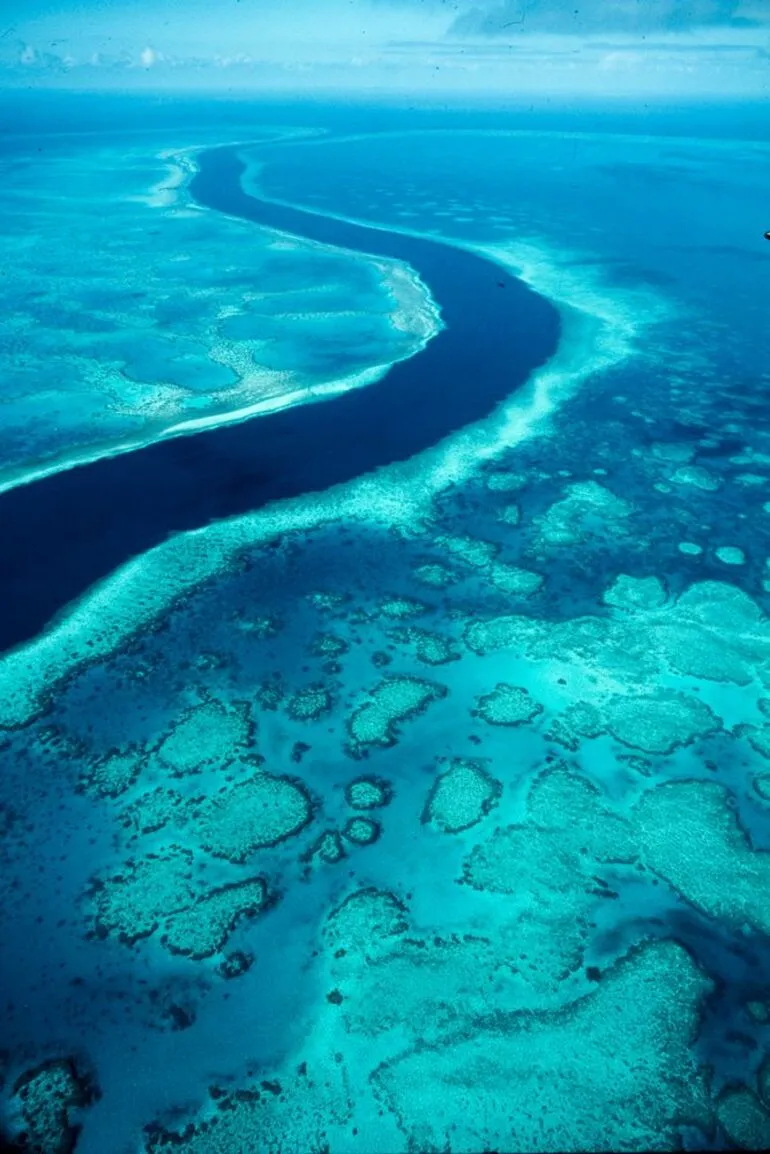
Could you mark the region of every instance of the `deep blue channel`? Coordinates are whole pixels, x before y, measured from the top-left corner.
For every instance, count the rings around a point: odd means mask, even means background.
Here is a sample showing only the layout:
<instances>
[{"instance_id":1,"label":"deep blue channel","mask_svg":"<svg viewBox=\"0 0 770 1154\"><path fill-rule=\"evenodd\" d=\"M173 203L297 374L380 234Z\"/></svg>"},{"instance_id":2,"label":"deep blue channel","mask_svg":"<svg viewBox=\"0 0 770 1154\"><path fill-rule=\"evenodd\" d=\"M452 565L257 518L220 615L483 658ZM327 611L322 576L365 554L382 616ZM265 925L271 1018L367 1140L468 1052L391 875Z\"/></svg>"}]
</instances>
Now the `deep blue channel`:
<instances>
[{"instance_id":1,"label":"deep blue channel","mask_svg":"<svg viewBox=\"0 0 770 1154\"><path fill-rule=\"evenodd\" d=\"M202 152L190 192L200 205L309 239L407 262L418 272L440 306L445 327L418 355L394 365L379 382L326 400L191 435L166 439L149 446L67 470L0 494L0 650L34 637L63 606L130 558L148 550L173 534L263 506L272 501L320 490L420 452L461 427L485 417L555 351L560 336L559 314L549 302L489 261L438 240L421 239L333 219L245 194L241 182L244 167L234 148L224 147Z\"/></svg>"}]
</instances>

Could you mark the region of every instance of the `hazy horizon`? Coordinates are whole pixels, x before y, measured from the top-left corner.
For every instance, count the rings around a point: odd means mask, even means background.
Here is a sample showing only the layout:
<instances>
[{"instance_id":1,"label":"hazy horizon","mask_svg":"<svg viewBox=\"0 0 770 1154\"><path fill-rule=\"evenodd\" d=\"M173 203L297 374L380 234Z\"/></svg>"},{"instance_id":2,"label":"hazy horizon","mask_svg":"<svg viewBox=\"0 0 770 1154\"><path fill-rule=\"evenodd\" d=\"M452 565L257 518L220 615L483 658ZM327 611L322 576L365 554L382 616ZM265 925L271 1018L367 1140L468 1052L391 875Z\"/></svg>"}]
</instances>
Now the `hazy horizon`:
<instances>
[{"instance_id":1,"label":"hazy horizon","mask_svg":"<svg viewBox=\"0 0 770 1154\"><path fill-rule=\"evenodd\" d=\"M638 96L652 99L689 97L767 99L770 52L770 8L759 0L695 0L684 5L678 0L615 0L610 5L599 0L295 0L290 4L269 0L227 0L215 6L200 0L129 0L118 8L101 0L9 0L0 30L0 86L7 88L49 88L187 91L273 92L310 95L335 91L468 96Z\"/></svg>"}]
</instances>

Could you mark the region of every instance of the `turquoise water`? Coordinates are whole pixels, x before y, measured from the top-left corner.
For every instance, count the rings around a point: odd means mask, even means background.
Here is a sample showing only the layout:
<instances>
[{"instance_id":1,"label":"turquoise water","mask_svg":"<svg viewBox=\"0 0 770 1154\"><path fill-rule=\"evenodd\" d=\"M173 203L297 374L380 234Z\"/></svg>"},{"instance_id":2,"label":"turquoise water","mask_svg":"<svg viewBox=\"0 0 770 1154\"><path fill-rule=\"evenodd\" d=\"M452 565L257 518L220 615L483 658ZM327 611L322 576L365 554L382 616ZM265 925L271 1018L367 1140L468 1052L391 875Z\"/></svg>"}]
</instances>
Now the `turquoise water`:
<instances>
[{"instance_id":1,"label":"turquoise water","mask_svg":"<svg viewBox=\"0 0 770 1154\"><path fill-rule=\"evenodd\" d=\"M184 154L151 146L106 147L101 139L87 147L76 140L68 146L41 151L8 141L3 156L2 308L6 315L0 347L2 422L0 426L0 485L8 486L59 467L148 443L188 422L295 403L315 389L352 387L385 365L416 350L436 324L420 282L393 283L398 270L376 267L371 260L259 229L188 204L176 204L175 182L183 178Z\"/></svg>"},{"instance_id":2,"label":"turquoise water","mask_svg":"<svg viewBox=\"0 0 770 1154\"><path fill-rule=\"evenodd\" d=\"M523 380L512 378L495 410L376 470L171 534L80 594L41 634L0 658L2 926L4 1120L11 1136L32 1123L18 1077L66 1057L98 1083L99 1097L69 1109L81 1152L422 1151L762 1148L770 1143L770 622L770 445L765 214L770 143L708 138L701 121L679 137L596 131L574 115L561 132L479 131L405 133L397 118L371 136L328 109L329 136L271 143L255 109L253 132L220 130L252 167L243 188L258 197L405 236L439 238L523 282L559 312L559 346ZM23 378L12 377L2 434L8 486L46 471L48 487L74 459L125 459L194 416L208 421L205 433L172 436L195 459L235 409L281 397L273 372L304 389L281 420L332 421L353 376L365 439L367 390L388 390L383 367L440 339L440 288L418 264L406 276L410 307L399 310L389 258L330 250L195 206L183 182L158 195L170 162L157 153L212 145L186 128L126 144L59 144L50 165L16 167L2 192L25 223L5 238L35 297L25 313ZM71 218L66 243L51 241L53 184ZM258 379L216 377L246 346ZM32 1084L50 1102L51 1065ZM154 410L149 402L173 385L173 406ZM403 402L392 417L405 425L420 415ZM330 386L330 399L309 404L315 386ZM76 268L74 246L96 262Z\"/></svg>"}]
</instances>

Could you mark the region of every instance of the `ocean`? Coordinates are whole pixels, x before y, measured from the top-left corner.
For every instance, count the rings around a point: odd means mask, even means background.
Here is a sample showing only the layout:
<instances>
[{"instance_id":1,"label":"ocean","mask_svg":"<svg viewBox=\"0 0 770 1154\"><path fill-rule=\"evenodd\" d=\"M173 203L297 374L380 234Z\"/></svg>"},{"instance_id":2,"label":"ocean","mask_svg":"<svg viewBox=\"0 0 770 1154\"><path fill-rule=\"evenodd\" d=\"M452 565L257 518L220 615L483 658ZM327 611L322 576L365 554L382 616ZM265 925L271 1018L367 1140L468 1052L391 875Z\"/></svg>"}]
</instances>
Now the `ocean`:
<instances>
[{"instance_id":1,"label":"ocean","mask_svg":"<svg viewBox=\"0 0 770 1154\"><path fill-rule=\"evenodd\" d=\"M758 108L467 108L106 97L101 100L4 97L8 130L0 140L0 592L1 1126L36 1151L75 1141L78 1154L321 1152L717 1149L770 1145L770 339L768 335L770 133Z\"/></svg>"}]
</instances>

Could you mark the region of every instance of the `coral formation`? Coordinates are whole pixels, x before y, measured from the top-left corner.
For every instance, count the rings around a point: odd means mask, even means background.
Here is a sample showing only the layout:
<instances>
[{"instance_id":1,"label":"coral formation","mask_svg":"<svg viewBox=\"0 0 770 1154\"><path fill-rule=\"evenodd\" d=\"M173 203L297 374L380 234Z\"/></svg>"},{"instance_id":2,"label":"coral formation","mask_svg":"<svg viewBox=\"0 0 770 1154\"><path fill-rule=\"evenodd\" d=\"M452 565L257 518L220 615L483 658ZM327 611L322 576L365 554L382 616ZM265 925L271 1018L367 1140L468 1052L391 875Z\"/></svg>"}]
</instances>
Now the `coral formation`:
<instances>
[{"instance_id":1,"label":"coral formation","mask_svg":"<svg viewBox=\"0 0 770 1154\"><path fill-rule=\"evenodd\" d=\"M274 846L300 832L312 820L313 806L304 784L295 779L258 771L251 776L199 803L191 813L201 847L215 856L225 858L235 864L244 864L257 849Z\"/></svg>"},{"instance_id":2,"label":"coral formation","mask_svg":"<svg viewBox=\"0 0 770 1154\"><path fill-rule=\"evenodd\" d=\"M597 737L606 732L601 713L597 707L587 702L575 702L553 720L547 734L548 739L563 745L572 752L577 751L584 740Z\"/></svg>"},{"instance_id":3,"label":"coral formation","mask_svg":"<svg viewBox=\"0 0 770 1154\"><path fill-rule=\"evenodd\" d=\"M309 647L309 652L314 656L318 656L328 658L335 658L346 654L349 650L349 643L342 638L334 634L328 633L319 633L313 639Z\"/></svg>"},{"instance_id":4,"label":"coral formation","mask_svg":"<svg viewBox=\"0 0 770 1154\"><path fill-rule=\"evenodd\" d=\"M356 845L363 846L372 844L379 839L381 831L379 823L371 818L356 816L347 821L342 832L344 838Z\"/></svg>"},{"instance_id":5,"label":"coral formation","mask_svg":"<svg viewBox=\"0 0 770 1154\"><path fill-rule=\"evenodd\" d=\"M428 562L417 567L414 571L414 576L417 581L431 588L443 589L455 583L458 579L457 575L453 570L438 562Z\"/></svg>"},{"instance_id":6,"label":"coral formation","mask_svg":"<svg viewBox=\"0 0 770 1154\"><path fill-rule=\"evenodd\" d=\"M327 1061L316 1071L308 1062L274 1082L264 1080L254 1086L229 1092L215 1086L211 1092L213 1103L205 1118L190 1124L180 1133L158 1125L148 1126L145 1131L145 1148L149 1154L233 1154L237 1151L281 1152L287 1150L311 1154L327 1154L330 1149L328 1135L349 1121L353 1110L344 1069L333 1061Z\"/></svg>"},{"instance_id":7,"label":"coral formation","mask_svg":"<svg viewBox=\"0 0 770 1154\"><path fill-rule=\"evenodd\" d=\"M307 596L308 602L317 609L321 611L332 611L338 609L345 604L350 599L347 594L328 591L314 591Z\"/></svg>"},{"instance_id":8,"label":"coral formation","mask_svg":"<svg viewBox=\"0 0 770 1154\"><path fill-rule=\"evenodd\" d=\"M390 892L371 887L354 891L328 915L324 928L324 937L329 949L335 951L344 950L370 960L389 950L392 939L401 939L409 928L406 905Z\"/></svg>"},{"instance_id":9,"label":"coral formation","mask_svg":"<svg viewBox=\"0 0 770 1154\"><path fill-rule=\"evenodd\" d=\"M333 702L332 693L322 684L315 684L295 692L289 700L286 706L287 714L292 720L305 722L318 720L332 709Z\"/></svg>"},{"instance_id":10,"label":"coral formation","mask_svg":"<svg viewBox=\"0 0 770 1154\"><path fill-rule=\"evenodd\" d=\"M328 830L323 832L313 845L308 850L305 856L305 860L310 861L317 859L327 864L336 864L346 856L344 846L339 832L335 830Z\"/></svg>"},{"instance_id":11,"label":"coral formation","mask_svg":"<svg viewBox=\"0 0 770 1154\"><path fill-rule=\"evenodd\" d=\"M390 783L384 779L373 775L366 775L354 779L345 785L345 800L350 807L357 810L367 810L382 807L388 805L392 799L393 792Z\"/></svg>"},{"instance_id":12,"label":"coral formation","mask_svg":"<svg viewBox=\"0 0 770 1154\"><path fill-rule=\"evenodd\" d=\"M497 492L507 492L518 491L525 487L527 483L527 479L524 474L512 472L505 470L498 470L488 474L486 480L486 486L490 491Z\"/></svg>"},{"instance_id":13,"label":"coral formation","mask_svg":"<svg viewBox=\"0 0 770 1154\"><path fill-rule=\"evenodd\" d=\"M503 592L522 597L529 597L538 591L543 585L543 579L541 575L525 569L502 562L496 561L489 564L488 573L491 584Z\"/></svg>"},{"instance_id":14,"label":"coral formation","mask_svg":"<svg viewBox=\"0 0 770 1154\"><path fill-rule=\"evenodd\" d=\"M500 782L491 775L480 760L456 759L451 760L449 769L439 775L431 789L422 816L422 822L432 824L444 833L457 833L478 823L498 802L502 789Z\"/></svg>"},{"instance_id":15,"label":"coral formation","mask_svg":"<svg viewBox=\"0 0 770 1154\"><path fill-rule=\"evenodd\" d=\"M607 727L610 733L624 744L648 753L669 754L679 747L718 729L719 720L705 703L693 696L666 689L659 689L643 694L613 695L602 704Z\"/></svg>"},{"instance_id":16,"label":"coral formation","mask_svg":"<svg viewBox=\"0 0 770 1154\"><path fill-rule=\"evenodd\" d=\"M687 900L709 916L736 925L751 923L766 934L770 933L770 911L766 899L770 886L770 852L753 849L733 810L723 786L707 781L675 781L660 785L643 794L633 812L643 859L650 869L663 878ZM729 877L729 886L723 881Z\"/></svg>"},{"instance_id":17,"label":"coral formation","mask_svg":"<svg viewBox=\"0 0 770 1154\"><path fill-rule=\"evenodd\" d=\"M702 466L694 465L685 465L675 470L669 479L675 484L692 486L707 492L713 492L719 489L721 485L721 481Z\"/></svg>"},{"instance_id":18,"label":"coral formation","mask_svg":"<svg viewBox=\"0 0 770 1154\"><path fill-rule=\"evenodd\" d=\"M113 750L103 757L91 759L82 770L78 785L80 791L104 799L117 797L132 787L138 778L146 759L141 752L135 749Z\"/></svg>"},{"instance_id":19,"label":"coral formation","mask_svg":"<svg viewBox=\"0 0 770 1154\"><path fill-rule=\"evenodd\" d=\"M740 548L733 546L720 546L715 551L716 558L727 565L738 566L745 564L746 558L745 553Z\"/></svg>"},{"instance_id":20,"label":"coral formation","mask_svg":"<svg viewBox=\"0 0 770 1154\"><path fill-rule=\"evenodd\" d=\"M631 512L631 504L594 481L575 482L567 487L565 496L549 508L547 512L536 519L541 544L549 546L577 545L592 535L609 531L618 533Z\"/></svg>"},{"instance_id":21,"label":"coral formation","mask_svg":"<svg viewBox=\"0 0 770 1154\"><path fill-rule=\"evenodd\" d=\"M201 772L204 768L225 766L236 757L247 751L253 739L253 727L247 703L239 703L227 708L216 700L209 700L185 712L161 743L156 755L178 776Z\"/></svg>"},{"instance_id":22,"label":"coral formation","mask_svg":"<svg viewBox=\"0 0 770 1154\"><path fill-rule=\"evenodd\" d=\"M256 702L260 709L267 711L274 711L278 709L285 697L287 690L285 684L277 677L273 677L264 681L260 686L255 696Z\"/></svg>"},{"instance_id":23,"label":"coral formation","mask_svg":"<svg viewBox=\"0 0 770 1154\"><path fill-rule=\"evenodd\" d=\"M429 606L424 603L413 598L401 596L386 599L380 602L378 609L380 614L388 618L399 620L408 619L425 614L429 610Z\"/></svg>"},{"instance_id":24,"label":"coral formation","mask_svg":"<svg viewBox=\"0 0 770 1154\"><path fill-rule=\"evenodd\" d=\"M207 892L188 908L178 912L167 921L162 943L171 953L182 954L195 960L207 958L221 950L235 926L243 919L254 917L268 906L270 898L265 878L255 877L229 884Z\"/></svg>"},{"instance_id":25,"label":"coral formation","mask_svg":"<svg viewBox=\"0 0 770 1154\"><path fill-rule=\"evenodd\" d=\"M499 682L491 692L478 698L476 708L472 712L491 725L511 726L529 723L543 711L543 706L534 700L525 688Z\"/></svg>"},{"instance_id":26,"label":"coral formation","mask_svg":"<svg viewBox=\"0 0 770 1154\"><path fill-rule=\"evenodd\" d=\"M18 1110L22 1129L17 1138L17 1149L32 1154L72 1154L76 1147L80 1126L79 1120L82 1110L88 1106L100 1095L92 1076L82 1073L73 1058L52 1059L24 1073L15 1081L11 1102Z\"/></svg>"},{"instance_id":27,"label":"coral formation","mask_svg":"<svg viewBox=\"0 0 770 1154\"><path fill-rule=\"evenodd\" d=\"M131 945L161 929L161 944L169 950L199 960L220 951L235 925L244 917L251 917L267 908L272 901L264 877L249 878L211 889L204 889L195 879L194 860L191 851L178 847L171 848L125 864L121 872L95 880L92 893L95 929L99 936L115 936L119 941Z\"/></svg>"},{"instance_id":28,"label":"coral formation","mask_svg":"<svg viewBox=\"0 0 770 1154\"><path fill-rule=\"evenodd\" d=\"M710 1117L706 1083L689 1048L703 1001L712 986L684 949L672 942L656 942L636 951L605 976L594 994L533 1024L530 1014L494 1014L463 1027L436 1045L418 1045L381 1064L371 1077L379 1098L397 1117L409 1148L423 1150L536 1150L663 1149L677 1147L682 1125L709 1127ZM672 1005L669 990L677 988L676 1002Z\"/></svg>"},{"instance_id":29,"label":"coral formation","mask_svg":"<svg viewBox=\"0 0 770 1154\"><path fill-rule=\"evenodd\" d=\"M511 503L506 505L498 511L497 519L502 523L512 527L518 526L521 520L521 512L519 507L516 503Z\"/></svg>"},{"instance_id":30,"label":"coral formation","mask_svg":"<svg viewBox=\"0 0 770 1154\"><path fill-rule=\"evenodd\" d=\"M770 1148L770 1109L766 1108L752 1091L744 1086L726 1089L720 1096L717 1103L717 1116L731 1143L736 1147L743 1150L760 1151Z\"/></svg>"},{"instance_id":31,"label":"coral formation","mask_svg":"<svg viewBox=\"0 0 770 1154\"><path fill-rule=\"evenodd\" d=\"M416 659L428 665L437 665L444 664L460 659L461 655L458 651L455 642L450 638L438 633L425 630L415 627L406 627L390 631L388 635L392 640L400 644L413 645Z\"/></svg>"},{"instance_id":32,"label":"coral formation","mask_svg":"<svg viewBox=\"0 0 770 1154\"><path fill-rule=\"evenodd\" d=\"M400 725L405 721L422 713L432 703L444 698L449 690L443 685L415 677L401 676L390 676L381 681L369 692L369 699L355 709L348 719L347 724L351 752L358 757L370 746L388 747L396 744Z\"/></svg>"},{"instance_id":33,"label":"coral formation","mask_svg":"<svg viewBox=\"0 0 770 1154\"><path fill-rule=\"evenodd\" d=\"M241 950L236 950L225 955L218 967L219 974L226 980L231 980L241 976L249 970L253 964L255 959L252 953Z\"/></svg>"},{"instance_id":34,"label":"coral formation","mask_svg":"<svg viewBox=\"0 0 770 1154\"><path fill-rule=\"evenodd\" d=\"M639 578L620 574L606 591L603 597L605 604L620 609L631 611L658 609L666 603L666 592L662 583L657 577L647 577Z\"/></svg>"},{"instance_id":35,"label":"coral formation","mask_svg":"<svg viewBox=\"0 0 770 1154\"><path fill-rule=\"evenodd\" d=\"M435 543L438 548L442 549L451 556L473 568L484 569L495 559L500 550L500 546L495 543L468 536L454 535L440 535L435 538Z\"/></svg>"},{"instance_id":36,"label":"coral formation","mask_svg":"<svg viewBox=\"0 0 770 1154\"><path fill-rule=\"evenodd\" d=\"M183 816L187 804L181 793L159 786L152 790L146 791L120 812L120 821L123 826L139 835L146 835L157 831L173 821L177 820Z\"/></svg>"},{"instance_id":37,"label":"coral formation","mask_svg":"<svg viewBox=\"0 0 770 1154\"><path fill-rule=\"evenodd\" d=\"M161 852L148 854L144 859L125 862L121 872L96 879L92 893L96 931L102 936L112 935L129 945L152 934L165 919L192 906L198 895L194 882L193 854L188 850L175 846Z\"/></svg>"}]
</instances>

